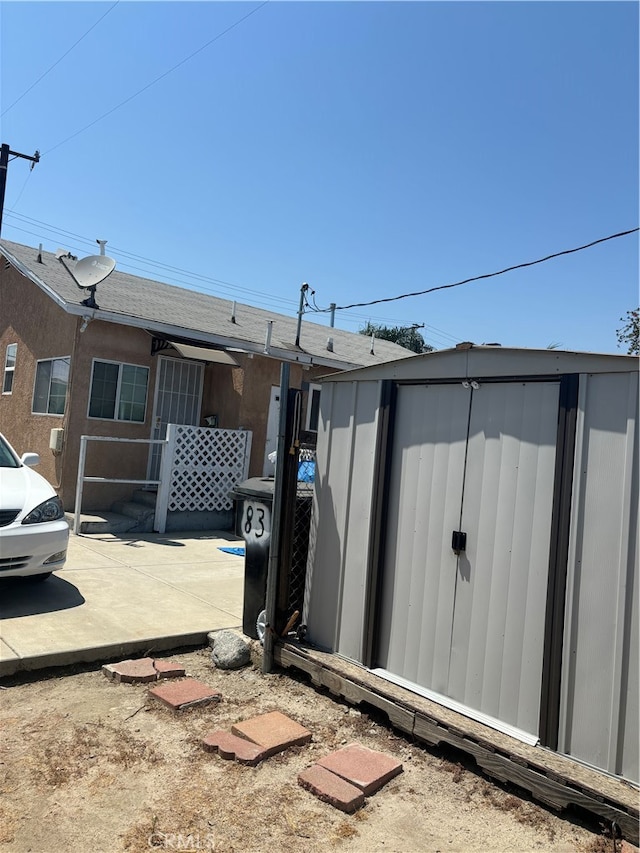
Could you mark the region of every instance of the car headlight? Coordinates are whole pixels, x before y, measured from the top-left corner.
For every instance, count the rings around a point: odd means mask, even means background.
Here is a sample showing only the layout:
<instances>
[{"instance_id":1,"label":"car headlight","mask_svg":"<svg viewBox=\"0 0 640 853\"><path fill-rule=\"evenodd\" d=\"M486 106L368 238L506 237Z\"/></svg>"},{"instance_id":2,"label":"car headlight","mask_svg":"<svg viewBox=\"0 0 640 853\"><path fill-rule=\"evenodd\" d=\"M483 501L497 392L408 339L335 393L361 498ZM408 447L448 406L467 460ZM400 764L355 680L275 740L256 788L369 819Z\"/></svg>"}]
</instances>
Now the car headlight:
<instances>
[{"instance_id":1,"label":"car headlight","mask_svg":"<svg viewBox=\"0 0 640 853\"><path fill-rule=\"evenodd\" d=\"M62 503L59 497L55 496L42 503L36 507L23 519L22 524L31 524L55 521L64 517L64 511Z\"/></svg>"}]
</instances>

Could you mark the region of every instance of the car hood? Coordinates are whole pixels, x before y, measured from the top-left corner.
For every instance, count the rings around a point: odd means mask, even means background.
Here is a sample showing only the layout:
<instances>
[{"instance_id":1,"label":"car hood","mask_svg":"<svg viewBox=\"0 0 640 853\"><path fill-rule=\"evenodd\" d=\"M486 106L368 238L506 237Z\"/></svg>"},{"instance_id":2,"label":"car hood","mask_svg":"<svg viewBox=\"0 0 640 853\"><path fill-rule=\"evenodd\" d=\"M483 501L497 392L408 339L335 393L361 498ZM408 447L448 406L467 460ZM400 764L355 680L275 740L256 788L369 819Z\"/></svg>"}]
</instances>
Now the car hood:
<instances>
[{"instance_id":1,"label":"car hood","mask_svg":"<svg viewBox=\"0 0 640 853\"><path fill-rule=\"evenodd\" d=\"M43 502L56 495L55 489L39 474L27 466L22 466L18 468L0 468L0 509L7 509L20 510L20 516L24 515Z\"/></svg>"}]
</instances>

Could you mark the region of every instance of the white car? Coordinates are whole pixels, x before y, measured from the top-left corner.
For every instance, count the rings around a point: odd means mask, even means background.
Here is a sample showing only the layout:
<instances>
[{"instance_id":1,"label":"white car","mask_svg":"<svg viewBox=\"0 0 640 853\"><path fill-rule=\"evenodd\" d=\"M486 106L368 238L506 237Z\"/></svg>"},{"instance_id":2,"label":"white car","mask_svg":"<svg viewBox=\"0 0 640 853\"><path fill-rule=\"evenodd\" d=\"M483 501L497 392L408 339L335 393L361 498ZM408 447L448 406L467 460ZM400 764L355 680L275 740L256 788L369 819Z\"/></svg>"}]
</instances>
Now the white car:
<instances>
[{"instance_id":1,"label":"white car","mask_svg":"<svg viewBox=\"0 0 640 853\"><path fill-rule=\"evenodd\" d=\"M26 453L20 458L5 438L0 433L0 578L11 577L31 577L35 580L44 580L55 570L62 568L66 558L69 530L61 500L46 479L31 469L41 461L37 453Z\"/></svg>"}]
</instances>

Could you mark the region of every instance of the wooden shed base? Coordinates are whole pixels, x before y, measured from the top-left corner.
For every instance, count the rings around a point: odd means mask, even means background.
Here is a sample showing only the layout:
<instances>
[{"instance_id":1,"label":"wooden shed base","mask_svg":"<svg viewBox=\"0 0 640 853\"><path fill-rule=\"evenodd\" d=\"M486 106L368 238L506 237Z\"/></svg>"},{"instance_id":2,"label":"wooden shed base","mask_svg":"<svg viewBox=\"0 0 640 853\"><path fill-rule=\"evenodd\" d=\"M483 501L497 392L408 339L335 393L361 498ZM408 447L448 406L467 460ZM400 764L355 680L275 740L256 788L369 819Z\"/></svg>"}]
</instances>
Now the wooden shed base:
<instances>
[{"instance_id":1,"label":"wooden shed base","mask_svg":"<svg viewBox=\"0 0 640 853\"><path fill-rule=\"evenodd\" d=\"M616 823L623 837L637 846L639 842L639 791L633 785L539 746L530 746L403 688L395 685L359 666L336 655L317 651L305 645L287 641L275 643L274 659L281 667L298 669L308 674L315 685L325 687L334 695L342 697L351 704L367 703L385 713L396 729L431 746L448 744L472 757L487 775L503 782L510 782L529 792L533 798L558 811L574 806L587 811L610 824Z\"/></svg>"}]
</instances>

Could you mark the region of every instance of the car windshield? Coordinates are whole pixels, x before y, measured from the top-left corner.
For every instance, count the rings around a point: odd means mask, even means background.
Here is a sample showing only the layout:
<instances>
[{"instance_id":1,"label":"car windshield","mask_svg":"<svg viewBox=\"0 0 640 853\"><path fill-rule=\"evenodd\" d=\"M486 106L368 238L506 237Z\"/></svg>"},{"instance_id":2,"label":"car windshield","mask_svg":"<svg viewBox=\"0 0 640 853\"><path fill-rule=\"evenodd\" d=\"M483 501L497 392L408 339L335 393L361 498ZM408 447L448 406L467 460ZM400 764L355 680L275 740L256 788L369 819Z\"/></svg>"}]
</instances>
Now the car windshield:
<instances>
[{"instance_id":1,"label":"car windshield","mask_svg":"<svg viewBox=\"0 0 640 853\"><path fill-rule=\"evenodd\" d=\"M0 435L0 468L16 468L20 466L20 464L11 451L2 437Z\"/></svg>"}]
</instances>

